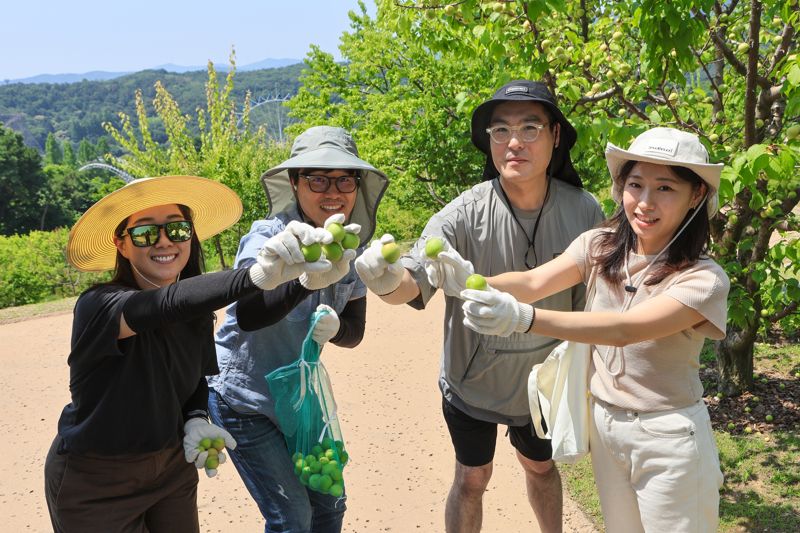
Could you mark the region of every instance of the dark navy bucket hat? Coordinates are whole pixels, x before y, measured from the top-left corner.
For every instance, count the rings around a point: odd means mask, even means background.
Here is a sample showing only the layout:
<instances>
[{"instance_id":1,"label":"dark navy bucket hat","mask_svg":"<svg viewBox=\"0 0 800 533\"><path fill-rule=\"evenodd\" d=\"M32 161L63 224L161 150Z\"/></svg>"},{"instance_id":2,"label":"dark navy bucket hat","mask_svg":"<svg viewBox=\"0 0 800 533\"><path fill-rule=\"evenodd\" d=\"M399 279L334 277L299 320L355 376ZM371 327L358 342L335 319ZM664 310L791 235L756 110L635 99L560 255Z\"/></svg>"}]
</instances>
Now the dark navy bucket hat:
<instances>
[{"instance_id":1,"label":"dark navy bucket hat","mask_svg":"<svg viewBox=\"0 0 800 533\"><path fill-rule=\"evenodd\" d=\"M495 92L491 98L480 105L473 112L471 122L471 138L475 146L488 156L483 175L483 180L489 180L499 176L492 160L489 135L486 131L489 125L493 111L499 104L510 101L528 101L540 103L546 107L555 118L556 122L560 124L560 141L558 147L554 148L551 160L547 170L548 175L578 187L582 187L582 183L572 164L569 151L574 145L577 139L577 133L558 107L555 98L544 83L525 80L516 80L508 83Z\"/></svg>"}]
</instances>

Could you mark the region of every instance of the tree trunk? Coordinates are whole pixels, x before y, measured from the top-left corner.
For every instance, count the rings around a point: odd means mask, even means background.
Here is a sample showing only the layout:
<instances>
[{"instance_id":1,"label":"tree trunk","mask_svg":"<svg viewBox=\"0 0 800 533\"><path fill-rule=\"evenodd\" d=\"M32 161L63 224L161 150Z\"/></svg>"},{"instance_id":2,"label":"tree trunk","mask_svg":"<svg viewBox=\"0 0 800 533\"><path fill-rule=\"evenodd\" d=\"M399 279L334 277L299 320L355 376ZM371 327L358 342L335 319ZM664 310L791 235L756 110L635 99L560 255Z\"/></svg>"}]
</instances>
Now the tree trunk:
<instances>
[{"instance_id":1,"label":"tree trunk","mask_svg":"<svg viewBox=\"0 0 800 533\"><path fill-rule=\"evenodd\" d=\"M756 325L752 324L743 329L729 325L726 337L722 340L715 343L718 366L718 372L720 380L720 391L727 396L736 396L747 390L751 389L753 384L753 363L754 345L756 333Z\"/></svg>"},{"instance_id":2,"label":"tree trunk","mask_svg":"<svg viewBox=\"0 0 800 533\"><path fill-rule=\"evenodd\" d=\"M47 212L48 212L49 204L45 204L41 217L40 222L40 231L44 231Z\"/></svg>"},{"instance_id":3,"label":"tree trunk","mask_svg":"<svg viewBox=\"0 0 800 533\"><path fill-rule=\"evenodd\" d=\"M214 242L215 248L218 254L221 270L227 270L228 268L226 264L220 239L219 235L214 236Z\"/></svg>"}]
</instances>

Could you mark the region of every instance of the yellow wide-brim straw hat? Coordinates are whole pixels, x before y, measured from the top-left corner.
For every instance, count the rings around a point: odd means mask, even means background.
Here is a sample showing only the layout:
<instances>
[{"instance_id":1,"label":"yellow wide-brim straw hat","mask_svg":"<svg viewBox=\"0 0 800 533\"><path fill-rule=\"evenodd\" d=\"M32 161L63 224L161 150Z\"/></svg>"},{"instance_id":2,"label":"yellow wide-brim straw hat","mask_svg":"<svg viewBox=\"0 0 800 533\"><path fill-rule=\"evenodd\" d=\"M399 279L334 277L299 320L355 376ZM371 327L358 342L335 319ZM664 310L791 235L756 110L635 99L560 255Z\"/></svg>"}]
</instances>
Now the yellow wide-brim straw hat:
<instances>
[{"instance_id":1,"label":"yellow wide-brim straw hat","mask_svg":"<svg viewBox=\"0 0 800 533\"><path fill-rule=\"evenodd\" d=\"M70 231L67 247L67 257L70 263L81 271L107 271L115 268L117 251L113 241L114 231L121 222L134 213L157 206L171 204L181 204L190 207L195 234L201 241L220 233L237 222L243 211L241 200L234 191L219 182L197 176L161 176L135 180L107 195L92 206L83 214Z\"/></svg>"}]
</instances>

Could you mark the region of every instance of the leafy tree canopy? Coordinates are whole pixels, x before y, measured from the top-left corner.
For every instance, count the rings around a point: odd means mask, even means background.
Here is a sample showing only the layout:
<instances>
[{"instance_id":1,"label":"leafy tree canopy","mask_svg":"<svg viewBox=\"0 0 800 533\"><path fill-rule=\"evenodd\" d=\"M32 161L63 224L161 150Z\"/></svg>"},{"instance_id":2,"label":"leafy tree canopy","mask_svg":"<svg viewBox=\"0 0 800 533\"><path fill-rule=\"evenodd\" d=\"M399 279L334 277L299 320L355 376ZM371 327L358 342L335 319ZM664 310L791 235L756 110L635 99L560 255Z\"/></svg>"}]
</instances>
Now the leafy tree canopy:
<instances>
[{"instance_id":1,"label":"leafy tree canopy","mask_svg":"<svg viewBox=\"0 0 800 533\"><path fill-rule=\"evenodd\" d=\"M673 126L696 133L707 144L713 160L727 164L720 189L721 212L713 219L713 254L732 278L728 337L717 346L724 386L732 393L752 384L752 349L756 336L777 323L789 334L798 329L800 248L796 233L800 226L795 210L800 183L797 169L800 156L800 62L797 54L798 0L716 2L712 0L637 0L617 2L582 0L490 1L466 0L451 2L379 0L376 18L369 17L362 3L360 13L351 13L351 31L342 36L340 50L348 63L341 65L319 49L312 50L299 94L291 103L292 115L306 124L333 123L355 130L360 149L371 161L390 172L389 202L408 210L436 207L477 181L482 158L469 142L469 118L472 110L502 84L514 78L540 79L549 85L580 135L573 155L585 184L611 211L603 149L607 142L626 147L635 135L654 125Z\"/></svg>"},{"instance_id":2,"label":"leafy tree canopy","mask_svg":"<svg viewBox=\"0 0 800 533\"><path fill-rule=\"evenodd\" d=\"M195 117L183 113L176 99L160 81L155 82L152 114L142 91L135 92L135 118L121 112L118 125L110 122L103 124L110 135L124 150L124 155L110 158L113 164L133 176L140 177L179 174L195 175L217 180L232 188L242 199L245 211L239 223L233 228L214 238L212 244L206 247L207 252L218 260L220 268L228 267L226 260L235 253L240 238L248 230L252 221L263 217L266 211L266 200L259 178L264 171L289 155L286 146L268 139L264 127L253 128L250 123L251 103L249 92L238 105L234 94L235 62L232 54L231 67L222 85L212 64L209 63L205 91L206 103L197 109ZM160 142L153 136L152 125L155 121L162 125L166 136L166 142ZM197 125L197 135L189 125L194 119Z\"/></svg>"},{"instance_id":3,"label":"leafy tree canopy","mask_svg":"<svg viewBox=\"0 0 800 533\"><path fill-rule=\"evenodd\" d=\"M18 233L24 233L39 226L40 213L37 191L43 186L45 178L41 166L41 158L35 150L24 145L22 136L0 124L0 199L0 235L12 235Z\"/></svg>"}]
</instances>

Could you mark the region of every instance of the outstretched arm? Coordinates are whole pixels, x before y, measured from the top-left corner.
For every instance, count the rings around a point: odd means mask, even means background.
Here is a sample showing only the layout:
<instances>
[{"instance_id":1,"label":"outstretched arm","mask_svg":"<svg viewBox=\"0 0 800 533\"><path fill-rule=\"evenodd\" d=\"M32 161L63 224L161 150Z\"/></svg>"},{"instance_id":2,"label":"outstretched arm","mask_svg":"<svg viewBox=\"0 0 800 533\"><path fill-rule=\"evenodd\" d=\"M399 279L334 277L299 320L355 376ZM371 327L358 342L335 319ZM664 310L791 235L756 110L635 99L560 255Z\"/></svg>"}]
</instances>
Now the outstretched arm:
<instances>
[{"instance_id":1,"label":"outstretched arm","mask_svg":"<svg viewBox=\"0 0 800 533\"><path fill-rule=\"evenodd\" d=\"M562 254L546 263L527 272L510 272L487 278L489 285L497 290L509 293L521 302L532 303L571 287L583 281L580 271L575 261L567 254Z\"/></svg>"},{"instance_id":2,"label":"outstretched arm","mask_svg":"<svg viewBox=\"0 0 800 533\"><path fill-rule=\"evenodd\" d=\"M707 320L700 312L664 294L645 301L624 312L567 312L542 309L532 309L530 305L518 302L507 292L466 290L461 293L465 301L462 307L465 314L464 325L482 334L507 336L515 332L527 332L565 340L612 346L623 346L647 340L662 338L702 324Z\"/></svg>"},{"instance_id":3,"label":"outstretched arm","mask_svg":"<svg viewBox=\"0 0 800 533\"><path fill-rule=\"evenodd\" d=\"M393 305L398 305L407 303L414 299L420 294L420 290L416 282L408 270L404 268L400 285L392 292L388 294L380 296L383 301Z\"/></svg>"},{"instance_id":4,"label":"outstretched arm","mask_svg":"<svg viewBox=\"0 0 800 533\"><path fill-rule=\"evenodd\" d=\"M660 295L641 303L624 312L568 312L537 309L531 331L538 334L566 340L611 346L623 346L649 340L661 338L698 326L707 320L696 310L666 295Z\"/></svg>"}]
</instances>

